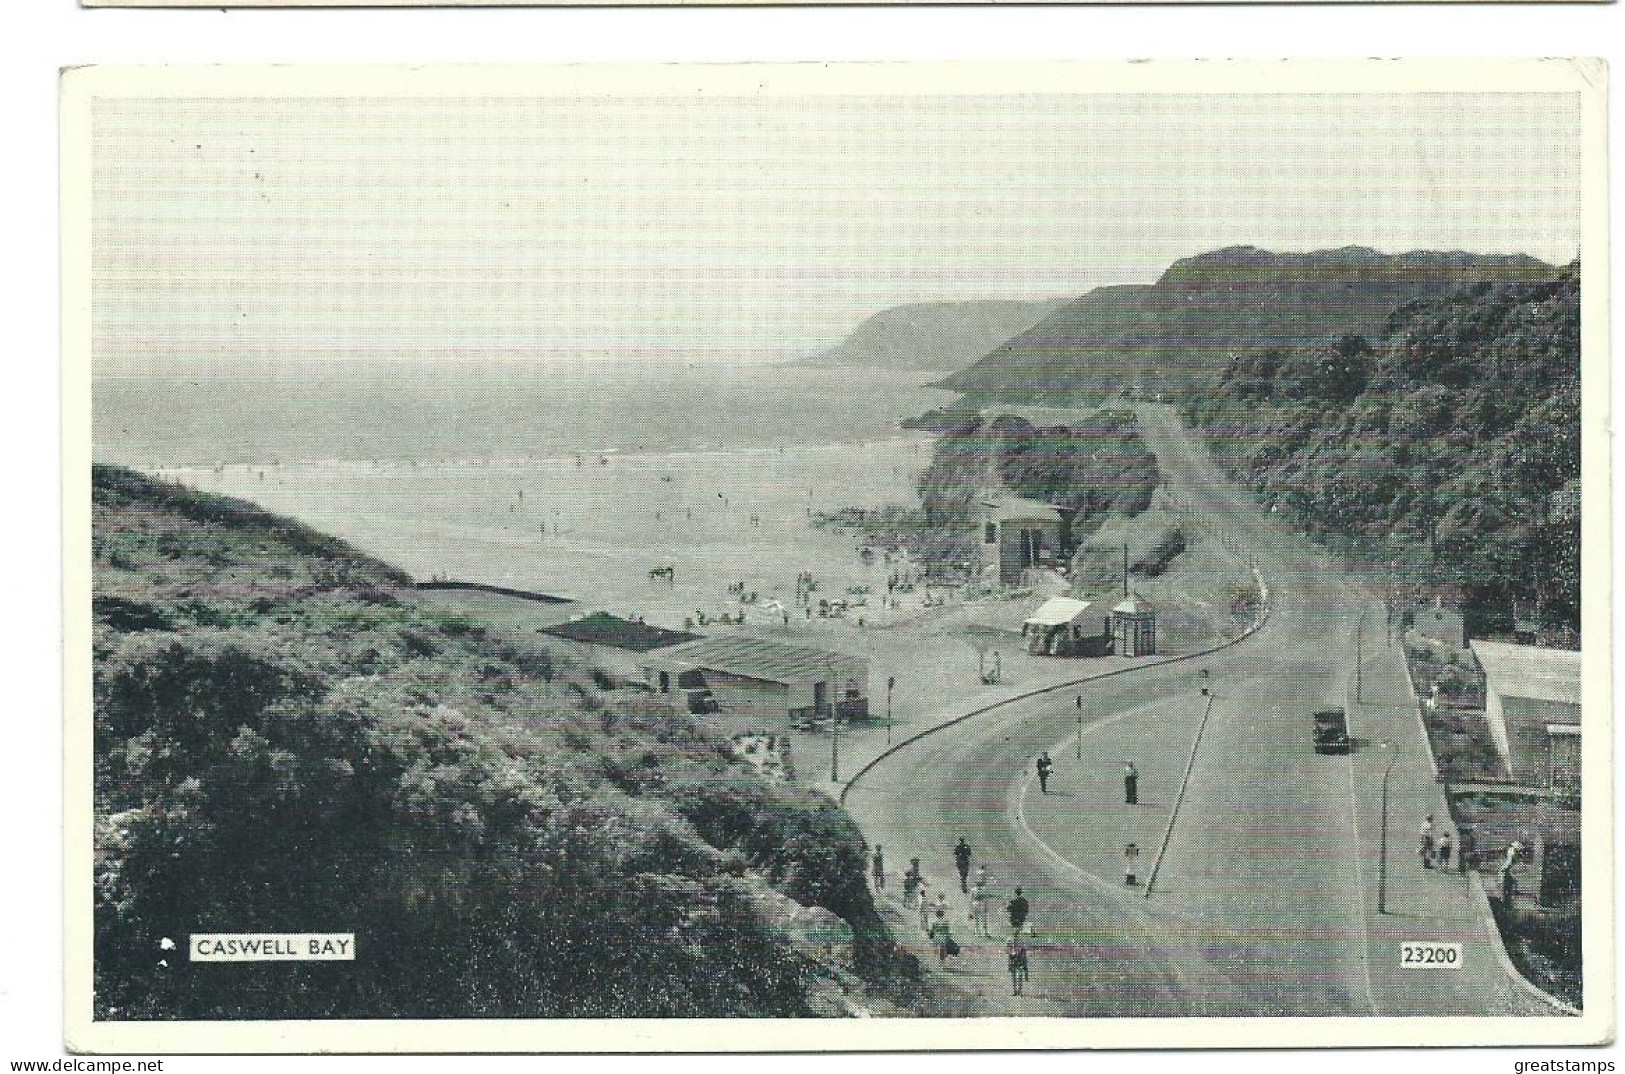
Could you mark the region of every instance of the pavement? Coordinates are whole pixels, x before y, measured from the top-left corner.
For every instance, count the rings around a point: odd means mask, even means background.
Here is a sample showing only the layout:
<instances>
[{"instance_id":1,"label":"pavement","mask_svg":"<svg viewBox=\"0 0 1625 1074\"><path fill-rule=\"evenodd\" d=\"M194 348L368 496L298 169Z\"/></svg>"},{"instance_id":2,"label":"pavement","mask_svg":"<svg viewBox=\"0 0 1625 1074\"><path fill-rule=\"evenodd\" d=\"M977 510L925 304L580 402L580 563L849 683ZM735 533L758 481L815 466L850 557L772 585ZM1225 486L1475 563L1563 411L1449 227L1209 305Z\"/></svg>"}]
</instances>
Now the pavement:
<instances>
[{"instance_id":1,"label":"pavement","mask_svg":"<svg viewBox=\"0 0 1625 1074\"><path fill-rule=\"evenodd\" d=\"M943 728L887 756L847 788L845 804L871 841L883 843L895 874L887 898L900 899L900 871L916 853L933 880L950 883L959 922L968 922L968 903L959 893L950 850L962 835L995 879L1001 906L1019 883L1033 903L1032 978L1024 997L1012 997L1002 961L1006 922L991 940L972 939L940 975L980 1013L1143 1016L1378 1015L1548 1015L1556 1013L1507 971L1463 878L1423 869L1414 847L1422 815L1446 816L1423 733L1405 691L1402 654L1381 636L1381 604L1328 558L1227 483L1167 408L1145 407L1141 421L1167 481L1216 537L1253 549L1272 592L1270 621L1246 641L1196 660L1149 666L1087 684L1081 763L1071 692L1017 699ZM1310 741L1311 712L1346 704L1355 749L1347 756L1314 754ZM1452 969L1401 969L1398 944L1407 941L1460 943L1463 959ZM1165 836L1168 842L1154 890L1124 884L1123 846L1136 841L1148 871ZM1037 793L1030 772L1039 750L1048 750L1057 765L1049 796ZM1122 802L1121 769L1126 758L1140 769L1140 804ZM1390 760L1388 854L1382 870L1382 782ZM1355 655L1360 667L1357 697L1348 696ZM1379 879L1391 913L1377 912Z\"/></svg>"}]
</instances>

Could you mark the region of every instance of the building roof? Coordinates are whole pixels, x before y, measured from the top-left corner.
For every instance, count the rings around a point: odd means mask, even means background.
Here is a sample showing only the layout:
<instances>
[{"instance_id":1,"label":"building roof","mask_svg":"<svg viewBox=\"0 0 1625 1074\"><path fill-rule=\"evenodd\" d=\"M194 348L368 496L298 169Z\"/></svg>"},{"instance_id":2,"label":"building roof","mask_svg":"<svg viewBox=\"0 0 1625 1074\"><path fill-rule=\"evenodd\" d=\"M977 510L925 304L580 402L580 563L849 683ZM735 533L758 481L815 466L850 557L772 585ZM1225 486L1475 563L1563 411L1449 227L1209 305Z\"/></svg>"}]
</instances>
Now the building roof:
<instances>
[{"instance_id":1,"label":"building roof","mask_svg":"<svg viewBox=\"0 0 1625 1074\"><path fill-rule=\"evenodd\" d=\"M866 658L831 651L793 646L754 637L709 637L672 650L662 655L692 666L770 682L788 682L825 677L832 670L859 660L867 667Z\"/></svg>"},{"instance_id":2,"label":"building roof","mask_svg":"<svg viewBox=\"0 0 1625 1074\"><path fill-rule=\"evenodd\" d=\"M1025 520L1041 520L1059 522L1063 519L1063 510L1055 505L1015 496L1000 496L982 501L982 506L990 511L996 521Z\"/></svg>"},{"instance_id":3,"label":"building roof","mask_svg":"<svg viewBox=\"0 0 1625 1074\"><path fill-rule=\"evenodd\" d=\"M1479 640L1470 643L1490 687L1503 697L1515 697L1577 705L1581 702L1581 653L1574 651Z\"/></svg>"},{"instance_id":4,"label":"building roof","mask_svg":"<svg viewBox=\"0 0 1625 1074\"><path fill-rule=\"evenodd\" d=\"M1113 614L1134 615L1153 614L1152 604L1136 594L1132 594L1121 601L1112 608Z\"/></svg>"},{"instance_id":5,"label":"building roof","mask_svg":"<svg viewBox=\"0 0 1625 1074\"><path fill-rule=\"evenodd\" d=\"M1048 627L1066 626L1080 621L1091 606L1091 602L1065 597L1054 597L1043 603L1024 621L1025 625L1032 625Z\"/></svg>"},{"instance_id":6,"label":"building roof","mask_svg":"<svg viewBox=\"0 0 1625 1074\"><path fill-rule=\"evenodd\" d=\"M542 632L572 641L642 652L668 647L695 640L699 635L666 629L632 621L601 612L597 612L549 627L541 628Z\"/></svg>"}]
</instances>

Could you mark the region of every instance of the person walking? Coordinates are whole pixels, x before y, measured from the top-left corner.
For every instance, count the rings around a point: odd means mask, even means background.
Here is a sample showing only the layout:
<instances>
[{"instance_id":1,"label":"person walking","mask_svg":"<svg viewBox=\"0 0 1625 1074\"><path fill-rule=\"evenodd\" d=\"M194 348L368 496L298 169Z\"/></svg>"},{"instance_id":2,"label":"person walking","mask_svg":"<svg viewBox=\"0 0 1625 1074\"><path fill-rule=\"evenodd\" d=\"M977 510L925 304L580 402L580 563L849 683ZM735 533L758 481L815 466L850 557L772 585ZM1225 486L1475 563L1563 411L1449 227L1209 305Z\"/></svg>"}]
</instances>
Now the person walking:
<instances>
[{"instance_id":1,"label":"person walking","mask_svg":"<svg viewBox=\"0 0 1625 1074\"><path fill-rule=\"evenodd\" d=\"M1012 994L1016 996L1022 995L1029 973L1027 949L1019 933L1010 938L1007 945L1007 963L1012 982Z\"/></svg>"},{"instance_id":2,"label":"person walking","mask_svg":"<svg viewBox=\"0 0 1625 1074\"><path fill-rule=\"evenodd\" d=\"M971 849L965 839L960 837L954 849L954 858L961 882L961 893L968 893L968 884L972 853Z\"/></svg>"},{"instance_id":3,"label":"person walking","mask_svg":"<svg viewBox=\"0 0 1625 1074\"><path fill-rule=\"evenodd\" d=\"M1508 847L1501 869L1502 893L1503 910L1509 914L1513 912L1517 886L1516 879L1513 870L1523 846L1520 841L1514 840Z\"/></svg>"},{"instance_id":4,"label":"person walking","mask_svg":"<svg viewBox=\"0 0 1625 1074\"><path fill-rule=\"evenodd\" d=\"M1132 761L1126 761L1124 768L1124 783L1125 803L1131 805L1137 804L1138 798L1138 772Z\"/></svg>"},{"instance_id":5,"label":"person walking","mask_svg":"<svg viewBox=\"0 0 1625 1074\"><path fill-rule=\"evenodd\" d=\"M1442 870L1448 870L1451 864L1452 844L1450 833L1446 831L1440 834L1437 840L1435 857L1437 866Z\"/></svg>"},{"instance_id":6,"label":"person walking","mask_svg":"<svg viewBox=\"0 0 1625 1074\"><path fill-rule=\"evenodd\" d=\"M910 864L903 877L903 890L905 907L914 907L917 899L923 900L923 892L924 878L921 872L919 858L912 858Z\"/></svg>"},{"instance_id":7,"label":"person walking","mask_svg":"<svg viewBox=\"0 0 1625 1074\"><path fill-rule=\"evenodd\" d=\"M886 884L884 864L883 849L881 845L877 844L874 849L872 860L872 872L874 884L877 891L884 891Z\"/></svg>"},{"instance_id":8,"label":"person walking","mask_svg":"<svg viewBox=\"0 0 1625 1074\"><path fill-rule=\"evenodd\" d=\"M919 882L919 902L918 906L921 930L928 931L931 918L932 905L927 896L926 888L930 882L922 876Z\"/></svg>"},{"instance_id":9,"label":"person walking","mask_svg":"<svg viewBox=\"0 0 1625 1074\"><path fill-rule=\"evenodd\" d=\"M971 918L974 926L982 937L991 938L989 923L989 902L991 898L991 880L988 875L986 866L978 867L976 879L971 887Z\"/></svg>"},{"instance_id":10,"label":"person walking","mask_svg":"<svg viewBox=\"0 0 1625 1074\"><path fill-rule=\"evenodd\" d=\"M956 956L960 953L960 947L952 936L951 925L946 908L939 908L928 932L940 962L945 962L947 957Z\"/></svg>"},{"instance_id":11,"label":"person walking","mask_svg":"<svg viewBox=\"0 0 1625 1074\"><path fill-rule=\"evenodd\" d=\"M1425 817L1420 829L1419 855L1425 868L1431 869L1434 852L1434 817L1430 814Z\"/></svg>"},{"instance_id":12,"label":"person walking","mask_svg":"<svg viewBox=\"0 0 1625 1074\"><path fill-rule=\"evenodd\" d=\"M1046 751L1041 753L1035 765L1037 774L1041 787L1041 793L1047 794L1047 785L1053 766L1053 764Z\"/></svg>"},{"instance_id":13,"label":"person walking","mask_svg":"<svg viewBox=\"0 0 1625 1074\"><path fill-rule=\"evenodd\" d=\"M1022 887L1015 887L1014 896L1007 906L1008 917L1012 929L1019 933L1024 926L1028 918L1030 910L1030 904L1024 895Z\"/></svg>"}]
</instances>

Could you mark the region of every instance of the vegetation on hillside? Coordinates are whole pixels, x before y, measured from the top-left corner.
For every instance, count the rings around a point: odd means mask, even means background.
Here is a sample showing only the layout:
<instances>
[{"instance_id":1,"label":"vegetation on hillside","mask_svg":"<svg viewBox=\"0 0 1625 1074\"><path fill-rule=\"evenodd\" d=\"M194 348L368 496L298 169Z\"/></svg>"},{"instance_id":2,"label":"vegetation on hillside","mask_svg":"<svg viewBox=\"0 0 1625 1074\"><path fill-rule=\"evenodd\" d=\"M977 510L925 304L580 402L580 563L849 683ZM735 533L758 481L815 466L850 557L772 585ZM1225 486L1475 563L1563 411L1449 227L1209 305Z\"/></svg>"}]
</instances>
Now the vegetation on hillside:
<instances>
[{"instance_id":1,"label":"vegetation on hillside","mask_svg":"<svg viewBox=\"0 0 1625 1074\"><path fill-rule=\"evenodd\" d=\"M1188 416L1205 428L1217 455L1268 501L1293 511L1311 533L1355 539L1386 558L1393 554L1395 539L1410 535L1423 554L1411 567L1413 581L1456 583L1466 595L1469 629L1475 633L1510 629L1514 601L1537 608L1548 637L1577 639L1579 627L1580 333L1580 266L1575 262L1548 283L1478 284L1396 308L1376 338L1346 335L1326 343L1235 357L1208 396L1188 405Z\"/></svg>"},{"instance_id":2,"label":"vegetation on hillside","mask_svg":"<svg viewBox=\"0 0 1625 1074\"><path fill-rule=\"evenodd\" d=\"M101 1019L564 1016L790 1016L849 1013L848 991L866 1008L892 1013L912 995L913 961L890 944L864 881L864 845L853 824L823 795L765 780L728 746L651 696L603 689L540 646L526 649L415 595L402 574L337 541L252 507L103 466L94 471L95 1011ZM188 933L355 932L356 962L191 963L184 953Z\"/></svg>"},{"instance_id":3,"label":"vegetation on hillside","mask_svg":"<svg viewBox=\"0 0 1625 1074\"><path fill-rule=\"evenodd\" d=\"M1110 511L1134 516L1147 508L1160 477L1156 461L1141 439L1133 412L1099 411L1089 419L1064 426L1039 427L1021 418L1007 415L984 421L980 418L938 437L931 462L919 479L922 505L931 524L952 529L974 528L979 518L979 499L1003 491L1075 510L1074 531L1081 534Z\"/></svg>"},{"instance_id":4,"label":"vegetation on hillside","mask_svg":"<svg viewBox=\"0 0 1625 1074\"><path fill-rule=\"evenodd\" d=\"M1176 397L1223 371L1232 357L1295 349L1338 334L1378 334L1389 312L1406 301L1436 297L1462 284L1485 280L1524 282L1551 280L1557 270L1533 258L1420 251L1391 255L1360 247L1302 253L1280 253L1235 246L1177 261L1155 284L1102 287L1075 299L1026 331L993 348L984 358L939 384L981 400L1091 406L1119 392Z\"/></svg>"}]
</instances>

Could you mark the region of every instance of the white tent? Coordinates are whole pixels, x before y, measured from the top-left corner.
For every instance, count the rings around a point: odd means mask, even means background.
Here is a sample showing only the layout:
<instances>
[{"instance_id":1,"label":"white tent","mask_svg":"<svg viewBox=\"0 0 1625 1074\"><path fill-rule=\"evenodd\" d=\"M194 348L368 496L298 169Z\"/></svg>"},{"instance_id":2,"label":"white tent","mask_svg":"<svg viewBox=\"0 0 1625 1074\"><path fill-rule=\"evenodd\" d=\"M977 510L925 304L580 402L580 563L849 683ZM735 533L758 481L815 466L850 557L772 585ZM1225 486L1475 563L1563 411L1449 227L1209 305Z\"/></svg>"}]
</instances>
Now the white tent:
<instances>
[{"instance_id":1,"label":"white tent","mask_svg":"<svg viewBox=\"0 0 1625 1074\"><path fill-rule=\"evenodd\" d=\"M1051 630L1056 628L1077 626L1083 623L1085 615L1092 606L1092 602L1065 597L1056 597L1048 600L1033 612L1024 622L1024 631L1029 628L1037 628L1041 630Z\"/></svg>"}]
</instances>

